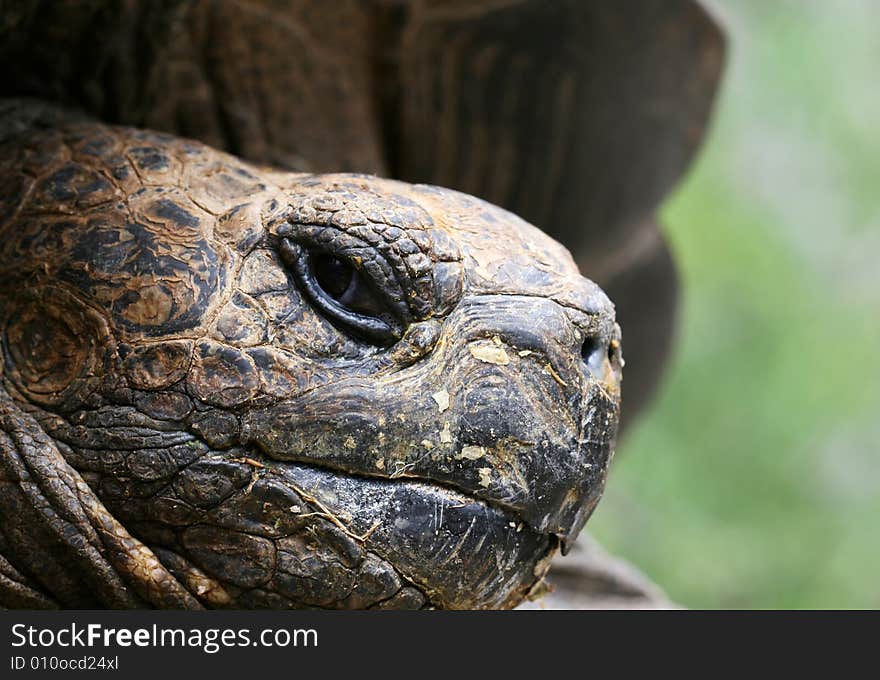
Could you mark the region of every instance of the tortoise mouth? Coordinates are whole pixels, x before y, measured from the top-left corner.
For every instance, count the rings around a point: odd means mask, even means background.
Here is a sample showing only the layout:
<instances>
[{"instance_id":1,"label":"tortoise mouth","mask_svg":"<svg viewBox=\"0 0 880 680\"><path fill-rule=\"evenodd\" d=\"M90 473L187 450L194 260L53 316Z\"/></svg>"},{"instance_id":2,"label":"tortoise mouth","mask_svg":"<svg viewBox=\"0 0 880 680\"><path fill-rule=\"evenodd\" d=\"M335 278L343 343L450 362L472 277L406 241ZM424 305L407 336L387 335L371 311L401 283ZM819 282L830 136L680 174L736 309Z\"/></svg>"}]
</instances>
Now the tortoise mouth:
<instances>
[{"instance_id":1,"label":"tortoise mouth","mask_svg":"<svg viewBox=\"0 0 880 680\"><path fill-rule=\"evenodd\" d=\"M457 503L477 503L503 514L507 525L527 527L537 535L552 536L561 541L564 553L576 538L598 501L604 487L605 473L610 456L610 441L583 437L569 442L544 440L536 442L514 441L509 436L503 445L462 435L444 458L437 461L427 456L404 462L386 463L379 469L371 459L354 455L331 442L320 442L318 446L293 451L273 441L252 439L243 445L259 459L285 465L298 465L357 480L395 484L409 483L416 489L430 488L455 497ZM595 408L582 416L588 419Z\"/></svg>"},{"instance_id":2,"label":"tortoise mouth","mask_svg":"<svg viewBox=\"0 0 880 680\"><path fill-rule=\"evenodd\" d=\"M368 476L302 462L282 461L262 454L256 461L300 496L313 514L331 522L366 549L392 564L402 577L424 593L431 605L444 608L502 608L515 605L543 575L559 543L554 535L535 531L516 512L430 480Z\"/></svg>"},{"instance_id":3,"label":"tortoise mouth","mask_svg":"<svg viewBox=\"0 0 880 680\"><path fill-rule=\"evenodd\" d=\"M547 533L532 525L518 506L505 503L497 499L478 496L469 488L449 481L435 479L430 476L411 474L405 466L386 473L350 468L337 464L334 459L326 458L317 459L302 457L287 457L257 448L248 447L250 460L276 473L288 468L299 468L311 470L322 475L337 476L351 480L355 482L360 481L371 484L378 483L411 487L415 489L424 490L430 489L438 493L444 493L457 503L481 505L508 516L508 523L512 522L517 526L528 527L536 533ZM308 495L312 495L308 489L300 489Z\"/></svg>"}]
</instances>

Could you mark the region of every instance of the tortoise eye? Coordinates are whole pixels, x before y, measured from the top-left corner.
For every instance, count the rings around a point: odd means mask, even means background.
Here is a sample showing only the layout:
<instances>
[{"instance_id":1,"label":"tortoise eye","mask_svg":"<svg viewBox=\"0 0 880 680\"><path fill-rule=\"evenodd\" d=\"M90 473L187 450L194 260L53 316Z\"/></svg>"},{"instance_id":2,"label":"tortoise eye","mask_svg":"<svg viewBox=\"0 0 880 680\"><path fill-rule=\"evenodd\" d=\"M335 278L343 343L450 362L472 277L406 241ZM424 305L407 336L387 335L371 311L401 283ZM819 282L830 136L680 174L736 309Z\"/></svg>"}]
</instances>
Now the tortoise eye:
<instances>
[{"instance_id":1,"label":"tortoise eye","mask_svg":"<svg viewBox=\"0 0 880 680\"><path fill-rule=\"evenodd\" d=\"M332 322L347 331L377 345L388 345L401 337L404 328L400 321L391 311L385 296L350 262L326 252L306 249L288 239L282 239L280 247L282 258L290 268L300 287L312 304Z\"/></svg>"},{"instance_id":2,"label":"tortoise eye","mask_svg":"<svg viewBox=\"0 0 880 680\"><path fill-rule=\"evenodd\" d=\"M352 286L358 277L354 267L334 256L323 253L315 253L310 258L315 280L327 294L338 302Z\"/></svg>"}]
</instances>

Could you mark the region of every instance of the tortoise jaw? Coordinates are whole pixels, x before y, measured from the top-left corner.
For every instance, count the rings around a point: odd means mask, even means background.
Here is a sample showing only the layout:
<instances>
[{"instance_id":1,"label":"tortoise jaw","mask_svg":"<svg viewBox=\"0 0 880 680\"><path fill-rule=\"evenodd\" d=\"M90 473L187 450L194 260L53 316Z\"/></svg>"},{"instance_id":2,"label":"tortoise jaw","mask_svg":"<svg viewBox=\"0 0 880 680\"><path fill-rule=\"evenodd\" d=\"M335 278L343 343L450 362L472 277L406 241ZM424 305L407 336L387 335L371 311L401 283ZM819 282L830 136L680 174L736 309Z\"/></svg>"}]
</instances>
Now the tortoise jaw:
<instances>
[{"instance_id":1,"label":"tortoise jaw","mask_svg":"<svg viewBox=\"0 0 880 680\"><path fill-rule=\"evenodd\" d=\"M458 444L457 453L450 455L460 463L476 466L477 472L486 477L486 483L473 484L467 475L443 473L430 467L410 463L393 466L387 464L381 470L352 456L352 452L327 449L318 454L313 448L307 455L300 451L282 452L266 446L259 440L248 443L252 458L268 463L278 470L287 466L307 468L343 478L373 483L410 484L451 494L470 503L479 503L508 516L507 523L513 523L514 528L525 526L537 534L556 537L566 553L593 512L603 492L611 454L610 441L599 447L581 447L577 454L570 453L568 457L577 457L583 470L577 478L572 477L565 485L553 484L551 479L533 479L529 486L523 488L519 479L505 485L488 482L488 476L495 475L502 464L495 460L495 452L488 447ZM552 460L560 458L563 454L533 446L525 453L518 451L518 456ZM478 453L483 457L476 460L466 459ZM493 466L479 469L479 465Z\"/></svg>"},{"instance_id":2,"label":"tortoise jaw","mask_svg":"<svg viewBox=\"0 0 880 680\"><path fill-rule=\"evenodd\" d=\"M598 503L604 489L608 465L612 454L613 434L609 437L603 423L597 422L593 415L597 408L584 412L579 440L544 448L533 442L521 442L521 450L502 451L501 447L483 446L458 440L448 458L465 471L471 465L488 478L491 469L494 483L473 483L466 474L444 474L437 465L406 464L394 465L387 461L378 469L375 462L357 454L363 448L349 440L337 446L325 440L322 447L305 449L271 446L268 441L283 442L283 438L254 437L247 444L255 458L270 462L276 469L301 468L317 471L315 479L331 476L373 484L409 484L414 489L434 489L433 493L448 494L460 503L477 503L505 515L507 525L520 532L524 526L536 534L555 537L565 554L578 536ZM523 487L522 472L517 470L515 484L498 485L497 473L510 466L510 460L560 460L565 457L578 463L565 471L567 481L562 484L552 476L562 474L562 468L550 466L543 472L535 466L530 484Z\"/></svg>"},{"instance_id":3,"label":"tortoise jaw","mask_svg":"<svg viewBox=\"0 0 880 680\"><path fill-rule=\"evenodd\" d=\"M315 514L330 520L366 549L394 566L400 575L423 592L432 606L457 609L508 608L516 605L544 574L559 543L554 535L534 531L514 512L442 485L414 479L369 477L297 462L262 459L269 473L275 475L314 508Z\"/></svg>"}]
</instances>

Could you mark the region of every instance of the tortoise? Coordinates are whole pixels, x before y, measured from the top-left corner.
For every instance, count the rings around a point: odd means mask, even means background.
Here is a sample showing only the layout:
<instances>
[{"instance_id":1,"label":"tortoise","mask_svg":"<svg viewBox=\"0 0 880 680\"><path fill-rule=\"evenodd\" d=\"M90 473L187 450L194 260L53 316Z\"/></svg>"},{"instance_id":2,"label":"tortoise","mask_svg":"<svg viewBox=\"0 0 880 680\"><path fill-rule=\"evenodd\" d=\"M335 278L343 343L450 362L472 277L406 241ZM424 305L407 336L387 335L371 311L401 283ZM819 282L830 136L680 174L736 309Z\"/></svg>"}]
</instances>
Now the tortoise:
<instances>
[{"instance_id":1,"label":"tortoise","mask_svg":"<svg viewBox=\"0 0 880 680\"><path fill-rule=\"evenodd\" d=\"M0 316L3 359L0 413L0 605L5 607L322 608L509 608L540 592L554 553L570 548L601 497L621 418L621 319L625 322L633 413L653 390L674 326L675 267L651 214L698 146L721 67L723 43L714 23L695 2L646 2L624 9L590 3L517 1L215 2L12 2L2 8L0 51L9 70L0 90ZM619 306L580 271L594 273Z\"/></svg>"}]
</instances>

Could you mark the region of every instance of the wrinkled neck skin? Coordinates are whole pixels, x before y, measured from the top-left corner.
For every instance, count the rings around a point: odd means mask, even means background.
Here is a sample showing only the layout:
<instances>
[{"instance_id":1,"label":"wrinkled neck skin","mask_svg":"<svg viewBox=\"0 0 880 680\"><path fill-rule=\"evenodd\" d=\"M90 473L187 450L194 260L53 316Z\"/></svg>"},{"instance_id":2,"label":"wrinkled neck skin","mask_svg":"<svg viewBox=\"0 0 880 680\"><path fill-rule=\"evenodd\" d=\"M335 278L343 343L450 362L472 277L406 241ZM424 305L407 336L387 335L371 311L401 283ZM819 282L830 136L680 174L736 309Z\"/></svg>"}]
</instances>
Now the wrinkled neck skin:
<instances>
[{"instance_id":1,"label":"wrinkled neck skin","mask_svg":"<svg viewBox=\"0 0 880 680\"><path fill-rule=\"evenodd\" d=\"M533 227L499 208L458 192L358 175L287 174L255 167L200 144L152 132L108 126L31 103L0 105L0 296L4 390L0 400L0 572L9 583L0 587L4 606L234 608L509 608L537 587L556 548L574 540L602 493L619 415L620 335L611 303L597 286L580 275L566 250ZM313 271L318 257L331 257L356 272L382 311L366 320L326 297Z\"/></svg>"}]
</instances>

